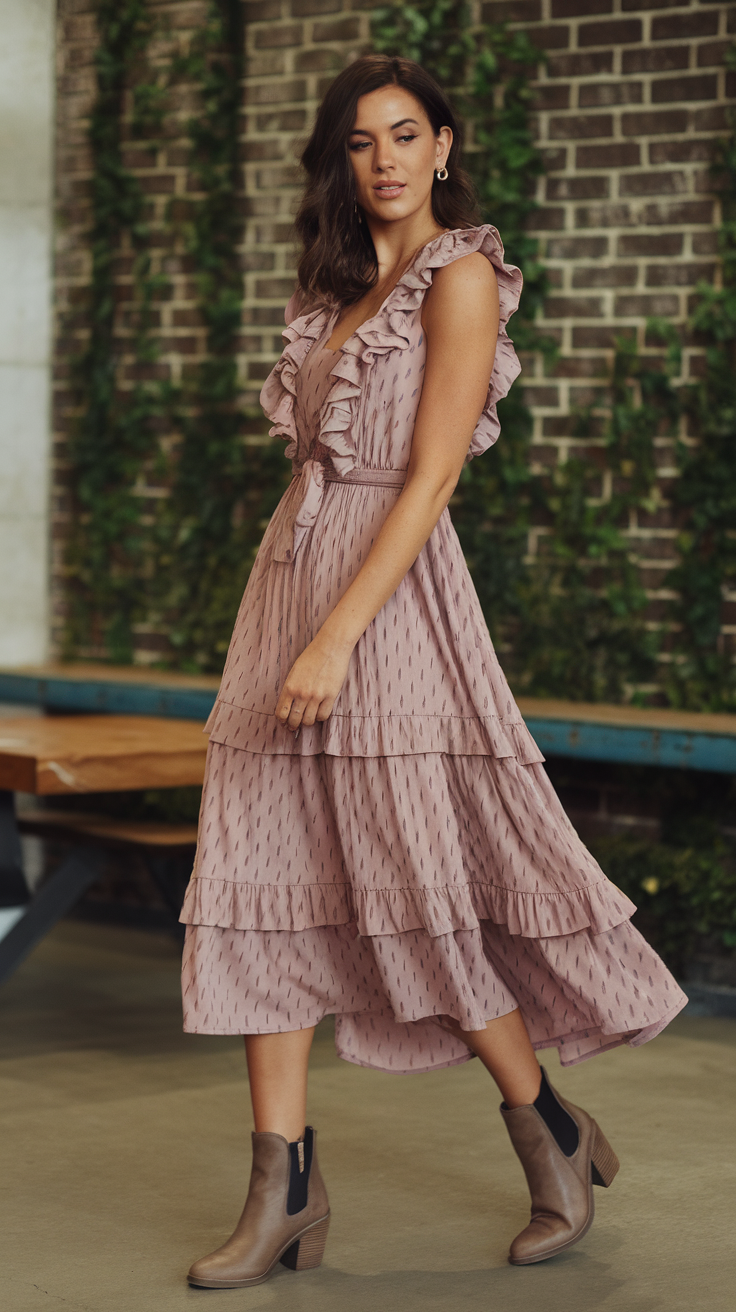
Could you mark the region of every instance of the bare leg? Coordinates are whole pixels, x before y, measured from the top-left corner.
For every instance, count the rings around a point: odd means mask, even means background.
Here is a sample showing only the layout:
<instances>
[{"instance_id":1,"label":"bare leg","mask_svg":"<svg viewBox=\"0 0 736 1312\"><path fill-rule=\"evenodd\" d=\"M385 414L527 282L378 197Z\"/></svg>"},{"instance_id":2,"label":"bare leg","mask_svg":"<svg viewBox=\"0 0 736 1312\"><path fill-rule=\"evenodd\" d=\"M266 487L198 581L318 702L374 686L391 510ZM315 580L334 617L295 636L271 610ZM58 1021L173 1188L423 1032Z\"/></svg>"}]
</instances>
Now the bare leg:
<instances>
[{"instance_id":1,"label":"bare leg","mask_svg":"<svg viewBox=\"0 0 736 1312\"><path fill-rule=\"evenodd\" d=\"M297 1141L304 1133L306 1116L308 1060L314 1033L313 1028L279 1034L245 1035L245 1046L256 1132L280 1133L288 1142Z\"/></svg>"},{"instance_id":2,"label":"bare leg","mask_svg":"<svg viewBox=\"0 0 736 1312\"><path fill-rule=\"evenodd\" d=\"M513 1108L533 1103L539 1094L541 1079L540 1069L520 1011L516 1009L508 1014L487 1022L485 1030L473 1031L462 1030L457 1022L448 1017L443 1017L443 1023L478 1056L495 1081L507 1106Z\"/></svg>"}]
</instances>

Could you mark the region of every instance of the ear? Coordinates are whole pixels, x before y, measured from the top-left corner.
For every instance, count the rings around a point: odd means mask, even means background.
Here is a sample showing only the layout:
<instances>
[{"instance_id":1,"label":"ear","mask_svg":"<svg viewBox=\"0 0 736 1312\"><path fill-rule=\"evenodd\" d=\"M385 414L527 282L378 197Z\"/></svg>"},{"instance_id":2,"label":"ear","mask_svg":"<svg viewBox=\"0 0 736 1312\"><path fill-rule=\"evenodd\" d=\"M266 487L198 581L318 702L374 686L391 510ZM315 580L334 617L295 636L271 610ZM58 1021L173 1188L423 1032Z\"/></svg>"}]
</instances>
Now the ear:
<instances>
[{"instance_id":1,"label":"ear","mask_svg":"<svg viewBox=\"0 0 736 1312\"><path fill-rule=\"evenodd\" d=\"M439 170L445 166L453 141L453 134L451 129L447 126L443 126L440 130L437 136L436 163L435 167Z\"/></svg>"}]
</instances>

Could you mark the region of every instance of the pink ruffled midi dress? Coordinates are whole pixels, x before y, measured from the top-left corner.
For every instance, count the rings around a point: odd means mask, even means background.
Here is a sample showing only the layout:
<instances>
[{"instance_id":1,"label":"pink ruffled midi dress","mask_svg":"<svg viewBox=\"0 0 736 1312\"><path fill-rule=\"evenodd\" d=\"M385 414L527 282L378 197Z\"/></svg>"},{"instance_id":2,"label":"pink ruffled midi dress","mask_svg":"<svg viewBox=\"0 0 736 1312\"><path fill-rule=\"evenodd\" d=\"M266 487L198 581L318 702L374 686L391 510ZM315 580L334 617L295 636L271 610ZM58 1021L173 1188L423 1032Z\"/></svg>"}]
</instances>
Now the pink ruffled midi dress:
<instances>
[{"instance_id":1,"label":"pink ruffled midi dress","mask_svg":"<svg viewBox=\"0 0 736 1312\"><path fill-rule=\"evenodd\" d=\"M208 722L209 744L196 859L181 918L187 926L183 964L184 1027L187 1032L218 1034L281 1032L306 1028L334 1013L338 1054L350 1061L391 1072L424 1071L468 1060L469 1049L442 1024L447 1016L469 1031L519 1006L536 1049L556 1046L565 1065L623 1043L640 1044L657 1035L688 1000L659 958L628 921L635 907L606 877L569 823L504 678L447 509L413 565L352 652L347 677L328 719L293 734L274 719L284 677L353 580L402 489L427 355L420 310L435 269L478 250L493 263L500 289L501 327L487 402L470 444L468 460L487 450L500 434L496 407L521 369L505 327L520 300L521 273L505 263L497 230L487 225L443 234L422 249L378 311L335 352L325 349L337 315L322 308L287 320L284 350L260 396L275 435L286 437L295 475L267 527L240 607L216 704Z\"/></svg>"}]
</instances>

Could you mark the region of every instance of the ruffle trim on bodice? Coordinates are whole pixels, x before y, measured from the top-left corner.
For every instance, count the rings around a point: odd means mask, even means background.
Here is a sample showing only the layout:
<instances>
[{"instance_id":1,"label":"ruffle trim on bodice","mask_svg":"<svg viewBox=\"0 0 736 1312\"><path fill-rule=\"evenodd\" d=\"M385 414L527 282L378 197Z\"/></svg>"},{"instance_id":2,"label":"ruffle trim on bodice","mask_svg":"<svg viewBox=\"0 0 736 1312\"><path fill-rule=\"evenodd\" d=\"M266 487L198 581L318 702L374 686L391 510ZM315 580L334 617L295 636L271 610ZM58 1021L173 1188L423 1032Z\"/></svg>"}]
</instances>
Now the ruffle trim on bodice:
<instances>
[{"instance_id":1,"label":"ruffle trim on bodice","mask_svg":"<svg viewBox=\"0 0 736 1312\"><path fill-rule=\"evenodd\" d=\"M333 711L327 720L303 727L296 736L277 721L275 716L218 700L206 725L212 741L254 753L377 757L434 753L469 756L515 757L523 765L543 762L544 758L523 721L515 722L503 721L495 716L390 715L380 716L343 715Z\"/></svg>"},{"instance_id":2,"label":"ruffle trim on bodice","mask_svg":"<svg viewBox=\"0 0 736 1312\"><path fill-rule=\"evenodd\" d=\"M337 473L343 475L356 465L356 452L352 434L357 417L359 401L376 358L411 346L410 318L419 309L432 282L433 271L469 253L480 251L491 261L497 276L500 302L500 325L494 366L486 402L469 446L468 459L483 452L498 439L500 428L495 406L507 393L521 369L505 326L518 307L522 286L521 270L503 262L503 244L496 229L487 224L474 228L449 231L425 245L375 315L364 323L343 344L331 373L334 380L320 411L319 439L328 449ZM293 319L284 330L285 347L281 357L262 387L260 402L272 425L269 435L290 440L285 455L294 460L297 455L297 432L295 418L296 377L309 351L325 330L328 318L336 318L338 311L320 307ZM289 307L298 306L293 297Z\"/></svg>"},{"instance_id":3,"label":"ruffle trim on bodice","mask_svg":"<svg viewBox=\"0 0 736 1312\"><path fill-rule=\"evenodd\" d=\"M317 926L355 923L362 936L389 935L424 929L432 938L459 930L475 930L483 919L506 926L511 934L534 939L564 936L589 928L593 934L604 933L629 919L637 907L605 878L595 884L553 893L527 893L491 884L467 883L429 888L354 889L350 884L311 884L279 885L236 882L196 875L189 883L180 919L185 923L262 930L301 930Z\"/></svg>"}]
</instances>

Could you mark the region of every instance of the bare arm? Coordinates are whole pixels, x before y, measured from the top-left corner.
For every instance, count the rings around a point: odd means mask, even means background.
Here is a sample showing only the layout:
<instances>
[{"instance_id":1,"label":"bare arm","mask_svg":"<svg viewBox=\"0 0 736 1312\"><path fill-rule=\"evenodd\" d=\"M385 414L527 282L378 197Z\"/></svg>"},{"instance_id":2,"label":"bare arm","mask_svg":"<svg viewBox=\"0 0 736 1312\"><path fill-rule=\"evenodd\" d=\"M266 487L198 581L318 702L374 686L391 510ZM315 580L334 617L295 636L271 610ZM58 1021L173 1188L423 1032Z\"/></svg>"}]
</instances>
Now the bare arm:
<instances>
[{"instance_id":1,"label":"bare arm","mask_svg":"<svg viewBox=\"0 0 736 1312\"><path fill-rule=\"evenodd\" d=\"M437 271L425 301L422 319L427 341L425 378L413 436L406 482L357 575L313 640L290 669L277 703L276 718L292 730L328 718L341 687L354 645L410 569L436 525L456 485L486 396L495 353L499 318L497 281L491 265L481 253L470 254Z\"/></svg>"}]
</instances>

